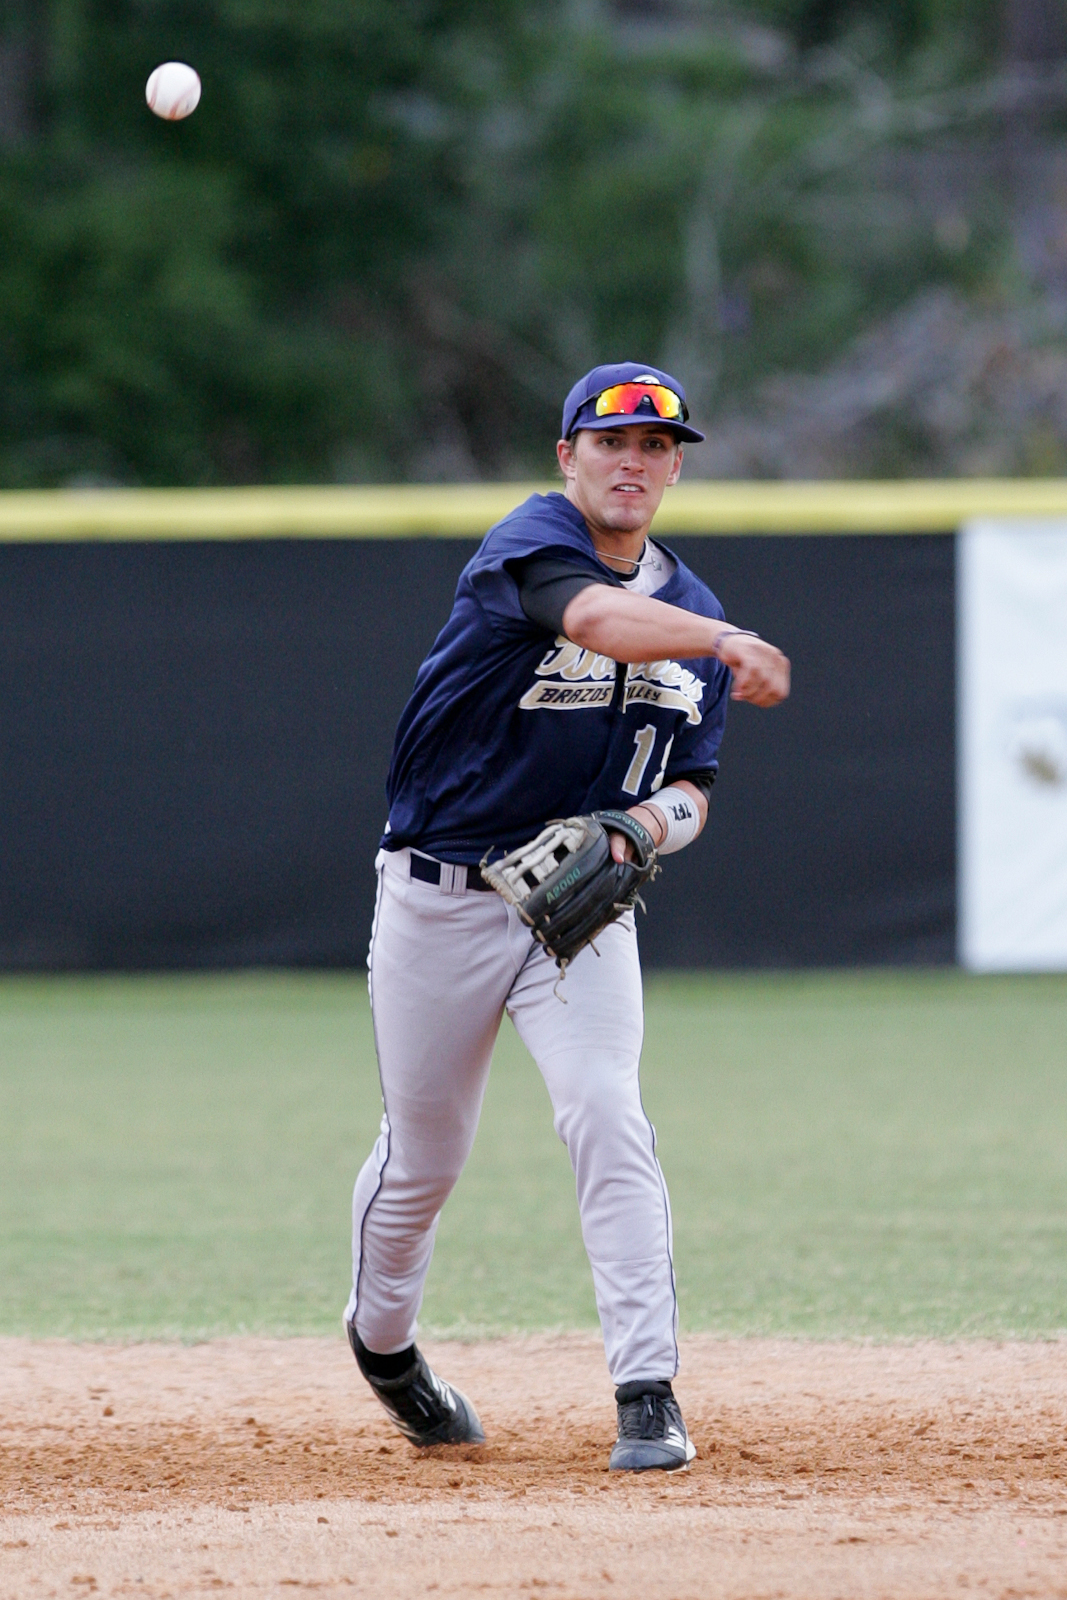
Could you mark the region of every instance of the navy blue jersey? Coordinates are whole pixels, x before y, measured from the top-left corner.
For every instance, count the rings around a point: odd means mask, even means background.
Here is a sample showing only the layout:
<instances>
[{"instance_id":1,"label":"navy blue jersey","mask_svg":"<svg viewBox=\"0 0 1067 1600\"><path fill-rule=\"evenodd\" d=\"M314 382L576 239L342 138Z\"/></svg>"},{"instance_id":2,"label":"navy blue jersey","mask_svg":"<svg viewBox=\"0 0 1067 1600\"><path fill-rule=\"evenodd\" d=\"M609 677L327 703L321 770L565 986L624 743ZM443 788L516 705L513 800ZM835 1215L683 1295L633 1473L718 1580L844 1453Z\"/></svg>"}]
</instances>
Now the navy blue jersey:
<instances>
[{"instance_id":1,"label":"navy blue jersey","mask_svg":"<svg viewBox=\"0 0 1067 1600\"><path fill-rule=\"evenodd\" d=\"M728 700L730 672L717 658L622 665L545 631L524 614L512 568L535 554L560 556L602 580L605 573L581 513L560 493L532 496L491 529L459 578L452 614L422 666L398 727L388 779L389 827L382 844L393 849L408 845L442 859L469 864L526 842L549 820L607 807L628 809L672 779L715 771ZM655 597L708 618L724 618L715 595L674 555L678 567Z\"/></svg>"}]
</instances>

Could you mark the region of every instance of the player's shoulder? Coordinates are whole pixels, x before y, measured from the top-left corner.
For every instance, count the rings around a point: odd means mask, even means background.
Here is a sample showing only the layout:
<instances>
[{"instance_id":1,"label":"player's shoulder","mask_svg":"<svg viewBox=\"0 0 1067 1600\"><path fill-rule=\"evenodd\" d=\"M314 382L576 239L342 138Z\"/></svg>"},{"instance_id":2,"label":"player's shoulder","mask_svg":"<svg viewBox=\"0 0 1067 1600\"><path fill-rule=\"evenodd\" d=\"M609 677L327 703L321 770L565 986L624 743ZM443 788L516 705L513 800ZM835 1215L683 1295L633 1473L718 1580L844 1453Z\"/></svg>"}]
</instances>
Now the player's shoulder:
<instances>
[{"instance_id":1,"label":"player's shoulder","mask_svg":"<svg viewBox=\"0 0 1067 1600\"><path fill-rule=\"evenodd\" d=\"M527 559L541 553L600 570L592 542L582 514L560 493L532 495L491 528L460 576L456 595L457 605L475 607L495 626L506 624L527 632L533 626L521 608L515 570Z\"/></svg>"},{"instance_id":2,"label":"player's shoulder","mask_svg":"<svg viewBox=\"0 0 1067 1600\"><path fill-rule=\"evenodd\" d=\"M488 531L472 562L473 568L498 567L545 550L566 552L595 561L595 551L582 513L560 492L531 495Z\"/></svg>"}]
</instances>

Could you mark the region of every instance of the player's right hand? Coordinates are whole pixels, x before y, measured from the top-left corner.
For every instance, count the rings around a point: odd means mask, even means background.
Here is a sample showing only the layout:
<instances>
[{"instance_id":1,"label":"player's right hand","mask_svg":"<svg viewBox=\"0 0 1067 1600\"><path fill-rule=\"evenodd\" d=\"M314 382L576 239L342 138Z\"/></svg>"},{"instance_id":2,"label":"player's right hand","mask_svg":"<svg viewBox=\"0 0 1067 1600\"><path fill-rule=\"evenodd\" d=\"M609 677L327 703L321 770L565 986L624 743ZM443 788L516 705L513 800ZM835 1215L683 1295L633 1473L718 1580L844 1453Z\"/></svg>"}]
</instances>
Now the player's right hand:
<instances>
[{"instance_id":1,"label":"player's right hand","mask_svg":"<svg viewBox=\"0 0 1067 1600\"><path fill-rule=\"evenodd\" d=\"M748 702L761 707L772 707L788 697L790 690L790 662L782 652L766 641L749 635L736 634L724 637L716 646L715 654L734 673L730 699Z\"/></svg>"}]
</instances>

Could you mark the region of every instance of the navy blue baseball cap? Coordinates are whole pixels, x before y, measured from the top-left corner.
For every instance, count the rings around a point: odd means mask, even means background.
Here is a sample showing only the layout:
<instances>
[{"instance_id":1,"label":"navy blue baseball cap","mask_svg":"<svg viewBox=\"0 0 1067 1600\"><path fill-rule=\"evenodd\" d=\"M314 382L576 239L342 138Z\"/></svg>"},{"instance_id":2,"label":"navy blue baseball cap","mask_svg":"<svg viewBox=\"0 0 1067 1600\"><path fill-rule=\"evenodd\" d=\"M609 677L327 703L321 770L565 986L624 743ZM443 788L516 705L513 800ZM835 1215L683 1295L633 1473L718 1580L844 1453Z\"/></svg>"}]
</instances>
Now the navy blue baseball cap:
<instances>
[{"instance_id":1,"label":"navy blue baseball cap","mask_svg":"<svg viewBox=\"0 0 1067 1600\"><path fill-rule=\"evenodd\" d=\"M569 438L573 432L584 429L607 429L631 424L658 423L670 428L679 440L702 442L706 436L689 425L684 389L672 376L650 366L631 362L596 367L576 383L568 395L563 408L562 437ZM640 387L647 385L667 392L664 396L639 393ZM614 409L598 413L597 403L603 395ZM613 396L608 391L624 387L631 392Z\"/></svg>"}]
</instances>

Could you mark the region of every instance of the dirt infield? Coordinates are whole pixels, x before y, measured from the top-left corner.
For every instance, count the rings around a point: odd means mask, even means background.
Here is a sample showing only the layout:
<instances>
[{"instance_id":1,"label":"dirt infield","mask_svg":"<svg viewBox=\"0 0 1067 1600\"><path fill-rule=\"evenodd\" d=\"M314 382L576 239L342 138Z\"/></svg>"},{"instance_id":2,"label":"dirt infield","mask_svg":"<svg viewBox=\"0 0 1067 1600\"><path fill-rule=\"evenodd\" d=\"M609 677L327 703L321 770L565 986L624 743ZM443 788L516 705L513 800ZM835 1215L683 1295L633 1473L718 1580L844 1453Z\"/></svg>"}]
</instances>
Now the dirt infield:
<instances>
[{"instance_id":1,"label":"dirt infield","mask_svg":"<svg viewBox=\"0 0 1067 1600\"><path fill-rule=\"evenodd\" d=\"M102 1595L173 1597L218 1593L414 1596L542 1594L574 1600L765 1600L925 1600L951 1595L1067 1597L1067 1343L866 1346L688 1339L677 1389L701 1454L687 1473L626 1478L606 1472L615 1412L598 1342L573 1336L427 1347L435 1362L475 1398L488 1434L485 1447L417 1454L393 1433L365 1389L341 1340L231 1340L203 1345L81 1345L0 1340L0 1597Z\"/></svg>"}]
</instances>

